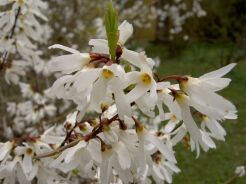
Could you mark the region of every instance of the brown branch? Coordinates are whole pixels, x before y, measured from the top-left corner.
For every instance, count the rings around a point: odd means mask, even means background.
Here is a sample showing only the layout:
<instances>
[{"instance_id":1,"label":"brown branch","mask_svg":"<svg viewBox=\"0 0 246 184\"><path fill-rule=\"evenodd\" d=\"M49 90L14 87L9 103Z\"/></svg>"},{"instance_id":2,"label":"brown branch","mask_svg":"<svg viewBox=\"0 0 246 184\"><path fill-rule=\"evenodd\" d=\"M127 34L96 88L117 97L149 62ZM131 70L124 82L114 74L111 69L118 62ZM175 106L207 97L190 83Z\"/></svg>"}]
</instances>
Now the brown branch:
<instances>
[{"instance_id":1,"label":"brown branch","mask_svg":"<svg viewBox=\"0 0 246 184\"><path fill-rule=\"evenodd\" d=\"M103 123L101 123L99 127L95 129L90 133L84 136L69 143L63 146L58 148L53 151L46 153L34 156L33 158L36 159L44 158L46 157L50 157L60 153L61 152L67 149L68 148L72 147L78 144L80 140L81 142L82 140L87 142L91 139L95 138L98 134L102 132L102 127L104 124L105 122L108 126L110 124L118 118L118 114L116 114L116 115L109 119Z\"/></svg>"},{"instance_id":2,"label":"brown branch","mask_svg":"<svg viewBox=\"0 0 246 184\"><path fill-rule=\"evenodd\" d=\"M236 175L235 173L233 176L223 183L225 184L229 184L236 180L238 177L237 173Z\"/></svg>"},{"instance_id":3,"label":"brown branch","mask_svg":"<svg viewBox=\"0 0 246 184\"><path fill-rule=\"evenodd\" d=\"M73 131L80 125L85 123L86 122L93 120L91 119L85 119L80 122L76 122L74 126L67 134L64 140L61 144L60 147L64 146L67 141L68 139L69 141L70 136L71 136Z\"/></svg>"},{"instance_id":4,"label":"brown branch","mask_svg":"<svg viewBox=\"0 0 246 184\"><path fill-rule=\"evenodd\" d=\"M174 80L179 81L183 79L183 80L188 78L183 76L177 75L171 75L160 79L160 82L165 81Z\"/></svg>"},{"instance_id":5,"label":"brown branch","mask_svg":"<svg viewBox=\"0 0 246 184\"><path fill-rule=\"evenodd\" d=\"M61 152L67 149L76 145L82 140L84 139L82 138L83 139L78 139L71 142L64 146L54 150L55 151L53 151L46 153L37 155L32 158L37 159L43 158L50 157L60 153Z\"/></svg>"}]
</instances>

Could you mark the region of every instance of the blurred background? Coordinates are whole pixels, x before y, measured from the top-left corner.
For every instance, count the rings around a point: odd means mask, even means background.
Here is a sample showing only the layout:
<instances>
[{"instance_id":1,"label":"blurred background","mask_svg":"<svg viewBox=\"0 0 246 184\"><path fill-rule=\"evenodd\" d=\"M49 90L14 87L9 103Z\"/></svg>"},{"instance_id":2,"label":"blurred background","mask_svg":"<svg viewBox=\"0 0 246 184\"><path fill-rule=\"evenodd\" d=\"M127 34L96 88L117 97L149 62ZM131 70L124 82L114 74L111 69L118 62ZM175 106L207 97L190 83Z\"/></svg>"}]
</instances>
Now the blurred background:
<instances>
[{"instance_id":1,"label":"blurred background","mask_svg":"<svg viewBox=\"0 0 246 184\"><path fill-rule=\"evenodd\" d=\"M157 70L161 75L186 74L197 77L203 74L221 67L229 63L235 62L238 63L237 67L228 75L232 80L231 86L223 91L222 95L237 105L239 118L235 121L228 121L224 122L224 126L227 131L226 142L217 142L217 150L212 150L207 153L202 153L198 160L195 158L195 154L190 152L183 144L179 144L176 148L176 155L182 172L174 177L174 184L180 183L195 184L218 184L223 183L234 175L234 171L237 166L245 164L246 160L246 49L246 0L158 0L113 0L119 12L119 17L120 21L126 20L134 25L134 35L127 44L128 48L141 51L145 50L147 55L155 59L158 66ZM109 0L46 0L49 7L44 14L48 17L48 22L44 23L43 29L47 29L46 33L48 38L47 42L39 44L39 49L43 51L42 58L48 61L53 56L61 54L56 50L48 50L47 47L54 44L60 44L77 49L84 52L89 50L88 43L89 39L94 38L105 38L105 33L103 25L103 17ZM6 89L10 86L1 79L2 92L3 96L8 96L12 100L18 100L15 95L19 91L14 88L10 91ZM4 103L0 103L0 116L6 116L5 112L7 107ZM246 184L246 176L233 181L232 183L239 184ZM54 79L51 77L49 81L45 83L46 87L51 85ZM11 117L6 117L6 119L11 119Z\"/></svg>"}]
</instances>

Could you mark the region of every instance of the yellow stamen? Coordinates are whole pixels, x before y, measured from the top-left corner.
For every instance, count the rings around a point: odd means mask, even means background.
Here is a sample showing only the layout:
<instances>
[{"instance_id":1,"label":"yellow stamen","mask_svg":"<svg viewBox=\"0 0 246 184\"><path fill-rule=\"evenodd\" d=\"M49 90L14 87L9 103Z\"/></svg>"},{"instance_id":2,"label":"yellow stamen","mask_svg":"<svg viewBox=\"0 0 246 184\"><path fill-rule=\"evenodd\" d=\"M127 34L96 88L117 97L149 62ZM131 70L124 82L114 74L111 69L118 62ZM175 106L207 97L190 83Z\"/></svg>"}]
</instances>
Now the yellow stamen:
<instances>
[{"instance_id":1,"label":"yellow stamen","mask_svg":"<svg viewBox=\"0 0 246 184\"><path fill-rule=\"evenodd\" d=\"M73 169L72 171L72 175L75 176L77 176L79 174L79 170L77 169Z\"/></svg>"},{"instance_id":2,"label":"yellow stamen","mask_svg":"<svg viewBox=\"0 0 246 184\"><path fill-rule=\"evenodd\" d=\"M101 151L107 154L108 153L110 153L110 151L112 148L112 146L108 144L102 143L101 146Z\"/></svg>"},{"instance_id":3,"label":"yellow stamen","mask_svg":"<svg viewBox=\"0 0 246 184\"><path fill-rule=\"evenodd\" d=\"M109 105L105 103L101 103L100 107L103 112L107 110L109 107Z\"/></svg>"},{"instance_id":4,"label":"yellow stamen","mask_svg":"<svg viewBox=\"0 0 246 184\"><path fill-rule=\"evenodd\" d=\"M31 155L33 151L32 150L31 148L27 148L26 151L27 154L30 155Z\"/></svg>"},{"instance_id":5,"label":"yellow stamen","mask_svg":"<svg viewBox=\"0 0 246 184\"><path fill-rule=\"evenodd\" d=\"M102 129L104 131L102 132L106 132L110 131L110 127L107 125L103 125Z\"/></svg>"},{"instance_id":6,"label":"yellow stamen","mask_svg":"<svg viewBox=\"0 0 246 184\"><path fill-rule=\"evenodd\" d=\"M180 89L185 90L187 89L188 85L189 77L184 77L184 78L179 80Z\"/></svg>"},{"instance_id":7,"label":"yellow stamen","mask_svg":"<svg viewBox=\"0 0 246 184\"><path fill-rule=\"evenodd\" d=\"M177 120L176 116L174 115L172 115L171 119L173 122Z\"/></svg>"},{"instance_id":8,"label":"yellow stamen","mask_svg":"<svg viewBox=\"0 0 246 184\"><path fill-rule=\"evenodd\" d=\"M143 126L137 126L136 129L137 134L138 134L142 132L143 132L144 128Z\"/></svg>"},{"instance_id":9,"label":"yellow stamen","mask_svg":"<svg viewBox=\"0 0 246 184\"><path fill-rule=\"evenodd\" d=\"M24 0L18 0L18 4L21 6L24 2Z\"/></svg>"},{"instance_id":10,"label":"yellow stamen","mask_svg":"<svg viewBox=\"0 0 246 184\"><path fill-rule=\"evenodd\" d=\"M187 96L182 92L177 92L175 95L175 100L180 104L185 104L187 101Z\"/></svg>"},{"instance_id":11,"label":"yellow stamen","mask_svg":"<svg viewBox=\"0 0 246 184\"><path fill-rule=\"evenodd\" d=\"M208 117L205 115L201 115L201 121L204 122L208 121Z\"/></svg>"},{"instance_id":12,"label":"yellow stamen","mask_svg":"<svg viewBox=\"0 0 246 184\"><path fill-rule=\"evenodd\" d=\"M114 73L111 71L107 69L103 69L102 72L102 76L106 79L108 79L114 76Z\"/></svg>"},{"instance_id":13,"label":"yellow stamen","mask_svg":"<svg viewBox=\"0 0 246 184\"><path fill-rule=\"evenodd\" d=\"M140 76L140 80L146 85L149 85L151 82L151 76L150 75L146 73L142 73Z\"/></svg>"}]
</instances>

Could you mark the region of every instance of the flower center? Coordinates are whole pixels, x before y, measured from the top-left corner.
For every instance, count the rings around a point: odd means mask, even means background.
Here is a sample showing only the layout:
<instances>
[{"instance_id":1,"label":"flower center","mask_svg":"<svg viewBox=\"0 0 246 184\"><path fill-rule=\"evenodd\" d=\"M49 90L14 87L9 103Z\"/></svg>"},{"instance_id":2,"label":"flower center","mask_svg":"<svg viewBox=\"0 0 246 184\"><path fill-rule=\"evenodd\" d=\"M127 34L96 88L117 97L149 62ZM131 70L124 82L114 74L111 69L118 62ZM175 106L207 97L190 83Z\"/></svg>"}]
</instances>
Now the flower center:
<instances>
[{"instance_id":1,"label":"flower center","mask_svg":"<svg viewBox=\"0 0 246 184\"><path fill-rule=\"evenodd\" d=\"M26 151L27 154L30 155L32 154L32 149L31 148L27 148Z\"/></svg>"},{"instance_id":2,"label":"flower center","mask_svg":"<svg viewBox=\"0 0 246 184\"><path fill-rule=\"evenodd\" d=\"M24 0L18 0L18 4L21 6L24 2Z\"/></svg>"},{"instance_id":3,"label":"flower center","mask_svg":"<svg viewBox=\"0 0 246 184\"><path fill-rule=\"evenodd\" d=\"M146 73L142 73L140 76L140 80L146 85L149 85L151 83L151 79L150 75Z\"/></svg>"},{"instance_id":4,"label":"flower center","mask_svg":"<svg viewBox=\"0 0 246 184\"><path fill-rule=\"evenodd\" d=\"M173 122L177 120L176 116L174 115L172 115L171 119Z\"/></svg>"},{"instance_id":5,"label":"flower center","mask_svg":"<svg viewBox=\"0 0 246 184\"><path fill-rule=\"evenodd\" d=\"M183 77L182 79L181 77L179 81L180 89L185 90L187 89L189 80L189 77Z\"/></svg>"},{"instance_id":6,"label":"flower center","mask_svg":"<svg viewBox=\"0 0 246 184\"><path fill-rule=\"evenodd\" d=\"M109 79L109 78L113 77L114 73L111 71L107 69L103 69L102 71L102 75L105 79Z\"/></svg>"}]
</instances>

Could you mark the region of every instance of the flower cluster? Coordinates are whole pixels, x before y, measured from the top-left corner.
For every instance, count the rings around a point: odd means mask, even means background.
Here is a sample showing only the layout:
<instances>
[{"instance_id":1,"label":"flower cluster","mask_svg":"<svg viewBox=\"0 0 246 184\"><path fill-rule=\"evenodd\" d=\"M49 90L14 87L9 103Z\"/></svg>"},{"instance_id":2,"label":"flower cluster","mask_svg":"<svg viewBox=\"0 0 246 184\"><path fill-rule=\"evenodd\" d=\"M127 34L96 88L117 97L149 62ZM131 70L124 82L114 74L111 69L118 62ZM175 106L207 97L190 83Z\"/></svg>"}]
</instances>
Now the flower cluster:
<instances>
[{"instance_id":1,"label":"flower cluster","mask_svg":"<svg viewBox=\"0 0 246 184\"><path fill-rule=\"evenodd\" d=\"M3 76L6 82L6 84L1 85L0 93L0 97L3 104L3 111L1 108L1 113L7 112L2 117L4 123L0 126L5 130L8 130L8 137L17 135L21 133L25 133L32 132L32 134L38 133L36 129L38 126L39 132L43 132L44 124L49 118L56 115L57 109L54 104L56 102L50 98L47 90L44 89L50 86L48 79L49 73L47 69L47 61L43 57L43 52L39 50L42 44L46 43L49 36L48 27L46 23L47 19L43 12L48 8L47 3L41 0L1 0L0 5L4 11L0 13L0 27L1 31L0 36L0 51L1 55L0 62L0 72L3 72ZM17 85L20 93L12 95L10 94L4 95L3 88L9 85ZM40 78L46 79L41 82Z\"/></svg>"},{"instance_id":2,"label":"flower cluster","mask_svg":"<svg viewBox=\"0 0 246 184\"><path fill-rule=\"evenodd\" d=\"M49 98L47 90L43 92L43 94L36 92L32 89L30 85L25 83L20 83L19 85L21 89L22 95L24 97L24 101L18 103L14 102L8 102L7 110L10 116L12 116L13 121L12 126L12 130L16 131L20 134L24 132L23 131L25 128L25 132L28 133L32 132L33 135L36 131L37 131L35 125L37 125L45 122L42 122L48 119L48 117L52 117L55 116L56 112L56 108L54 105L54 101Z\"/></svg>"},{"instance_id":3,"label":"flower cluster","mask_svg":"<svg viewBox=\"0 0 246 184\"><path fill-rule=\"evenodd\" d=\"M1 150L0 159L1 162L0 167L0 178L3 183L13 184L17 182L21 184L29 184L32 180L37 179L38 183L58 183L64 180L61 176L59 176L55 170L49 168L49 164L52 159L50 158L42 159L42 161L33 159L34 156L43 152L44 151L51 151L50 145L42 141L45 136L44 134L41 138L35 137L22 137L13 141L9 141L5 143L0 143L0 152Z\"/></svg>"},{"instance_id":4,"label":"flower cluster","mask_svg":"<svg viewBox=\"0 0 246 184\"><path fill-rule=\"evenodd\" d=\"M170 34L177 34L183 31L183 26L188 19L192 17L201 17L206 16L206 12L201 6L201 1L203 0L194 0L190 3L190 7L189 4L183 0L175 0L175 1L167 3L159 2L155 12L159 20L158 25L160 28L164 28L166 26L165 23L166 20L169 19L172 21L172 27L168 30Z\"/></svg>"},{"instance_id":5,"label":"flower cluster","mask_svg":"<svg viewBox=\"0 0 246 184\"><path fill-rule=\"evenodd\" d=\"M0 27L2 31L0 36L1 40L1 45L0 50L3 54L1 60L1 66L6 63L11 61L7 61L10 54L13 53L18 52L21 58L30 62L29 65L33 65L38 63L41 59L39 57L40 53L37 52L37 45L33 44L32 40L36 41L41 42L46 40L46 33L45 29L41 28L42 27L38 20L38 19L42 19L43 21L47 21L47 18L40 11L47 8L47 4L40 0L33 1L31 0L4 0L0 2L0 6L6 6L11 3L12 7L11 9L1 13L0 18Z\"/></svg>"},{"instance_id":6,"label":"flower cluster","mask_svg":"<svg viewBox=\"0 0 246 184\"><path fill-rule=\"evenodd\" d=\"M228 86L231 80L224 77L237 64L233 63L197 78L189 76L177 75L162 77L153 72L155 62L143 52L137 52L127 49L126 43L133 33L133 26L124 20L118 28L116 20L115 11L110 5L105 20L108 40L100 39L91 39L88 44L91 49L89 53L82 53L72 48L57 44L50 47L50 49L61 49L69 54L53 57L49 63L50 71L62 74L48 91L40 93L33 91L30 85L19 83L23 97L34 99L26 104L10 103L8 110L11 115L20 117L31 124L55 113L56 109L49 101L46 94L62 99L69 100L76 104L76 111L68 115L64 124L55 126L47 130L41 136L23 136L4 143L0 143L0 180L4 183L13 184L17 181L24 184L33 182L42 183L76 183L81 179L85 181L96 181L104 184L113 183L151 183L154 179L155 183L172 183L173 174L180 172L175 156L174 146L183 140L192 151L196 151L198 157L201 149L205 151L216 147L214 140L225 140L226 133L221 123L224 119L237 119L237 110L233 104L221 96L217 92ZM24 1L16 1L17 5ZM21 124L17 118L16 124Z\"/></svg>"},{"instance_id":7,"label":"flower cluster","mask_svg":"<svg viewBox=\"0 0 246 184\"><path fill-rule=\"evenodd\" d=\"M49 48L60 48L71 54L54 57L50 63L50 70L64 73L51 87L50 92L59 98L68 99L77 104L77 111L69 115L64 125L65 132L49 130L39 138L25 138L27 142L17 146L12 142L2 143L1 150L2 169L0 173L16 172L17 179L30 182L35 176L42 181L45 168L49 168L49 177L57 178L59 173L72 173L84 178L97 178L98 174L101 182L106 184L115 181L120 181L124 183L136 182L151 183L150 176L158 183L165 181L172 183L172 174L180 172L174 155L173 146L184 138L192 150L196 150L198 157L201 148L205 151L216 147L213 139L223 140L226 133L220 124L220 120L237 118L235 106L215 92L219 91L229 85L230 79L222 77L236 65L232 64L197 78L186 76L170 76L163 78L154 75L152 71L155 62L144 54L129 50L123 45L132 34L133 30L132 25L125 21L119 26L119 38L117 46L115 61L110 58L107 40L99 39L92 39L89 43L92 49L90 53L81 53L74 49L59 45L54 45ZM140 122L139 113L143 114L154 121ZM154 125L167 121L166 125L157 130L151 129ZM86 116L92 112L96 112L100 116L92 118ZM194 121L194 115L201 121L200 126ZM121 64L123 60L128 62L128 69ZM6 174L1 177L7 182L10 178ZM178 84L170 84L169 80L176 80ZM168 111L164 112L163 104L167 107ZM54 158L48 156L58 155ZM26 89L26 95L30 95ZM15 156L11 155L12 150Z\"/></svg>"}]
</instances>

